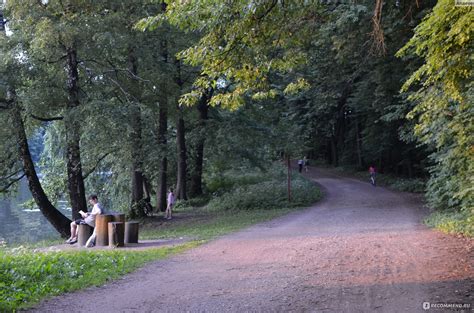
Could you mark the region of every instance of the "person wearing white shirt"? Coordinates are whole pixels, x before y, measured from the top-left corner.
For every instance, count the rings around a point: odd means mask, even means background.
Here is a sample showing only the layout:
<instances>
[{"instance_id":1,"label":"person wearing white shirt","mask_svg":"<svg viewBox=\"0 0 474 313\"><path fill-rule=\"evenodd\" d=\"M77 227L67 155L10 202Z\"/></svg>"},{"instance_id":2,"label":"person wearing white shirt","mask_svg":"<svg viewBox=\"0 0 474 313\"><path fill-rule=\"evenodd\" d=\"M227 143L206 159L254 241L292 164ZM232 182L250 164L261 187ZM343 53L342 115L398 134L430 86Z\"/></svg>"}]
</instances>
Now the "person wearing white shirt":
<instances>
[{"instance_id":1,"label":"person wearing white shirt","mask_svg":"<svg viewBox=\"0 0 474 313\"><path fill-rule=\"evenodd\" d=\"M73 244L77 242L78 234L78 225L82 224L86 224L92 227L95 227L95 220L97 215L102 213L103 210L102 207L98 201L97 195L91 195L89 198L89 202L93 207L92 212L87 212L79 211L82 217L82 218L76 220L71 223L71 234L70 238L65 243Z\"/></svg>"},{"instance_id":2,"label":"person wearing white shirt","mask_svg":"<svg viewBox=\"0 0 474 313\"><path fill-rule=\"evenodd\" d=\"M170 188L169 191L167 199L167 206L165 214L165 218L167 219L171 219L172 217L172 209L174 205L175 201L175 196L173 192L173 188Z\"/></svg>"}]
</instances>

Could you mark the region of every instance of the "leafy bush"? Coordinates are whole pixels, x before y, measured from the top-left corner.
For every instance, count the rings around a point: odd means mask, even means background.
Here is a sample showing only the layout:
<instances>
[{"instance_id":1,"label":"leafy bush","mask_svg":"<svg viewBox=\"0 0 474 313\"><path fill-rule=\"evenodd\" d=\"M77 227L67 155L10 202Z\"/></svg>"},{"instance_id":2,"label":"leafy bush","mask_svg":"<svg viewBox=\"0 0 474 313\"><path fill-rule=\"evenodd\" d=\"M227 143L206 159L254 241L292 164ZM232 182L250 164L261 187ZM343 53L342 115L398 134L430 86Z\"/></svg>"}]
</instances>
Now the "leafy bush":
<instances>
[{"instance_id":1,"label":"leafy bush","mask_svg":"<svg viewBox=\"0 0 474 313\"><path fill-rule=\"evenodd\" d=\"M237 186L243 186L255 184L263 180L268 180L270 173L264 173L260 172L254 173L249 173L233 171L230 171L223 174L215 175L207 179L206 183L206 187L209 193L221 193L226 192L231 190Z\"/></svg>"},{"instance_id":2,"label":"leafy bush","mask_svg":"<svg viewBox=\"0 0 474 313\"><path fill-rule=\"evenodd\" d=\"M254 184L239 186L221 196L215 198L210 201L207 208L210 210L242 210L275 209L289 207L294 207L308 205L320 199L321 194L318 188L311 182L300 176L296 176L292 182L292 201L288 203L287 194L287 186L285 180L276 180L274 179Z\"/></svg>"},{"instance_id":3,"label":"leafy bush","mask_svg":"<svg viewBox=\"0 0 474 313\"><path fill-rule=\"evenodd\" d=\"M436 228L446 233L456 234L457 233L462 234L466 236L473 237L474 235L474 212L460 211L436 211L423 221L428 225Z\"/></svg>"}]
</instances>

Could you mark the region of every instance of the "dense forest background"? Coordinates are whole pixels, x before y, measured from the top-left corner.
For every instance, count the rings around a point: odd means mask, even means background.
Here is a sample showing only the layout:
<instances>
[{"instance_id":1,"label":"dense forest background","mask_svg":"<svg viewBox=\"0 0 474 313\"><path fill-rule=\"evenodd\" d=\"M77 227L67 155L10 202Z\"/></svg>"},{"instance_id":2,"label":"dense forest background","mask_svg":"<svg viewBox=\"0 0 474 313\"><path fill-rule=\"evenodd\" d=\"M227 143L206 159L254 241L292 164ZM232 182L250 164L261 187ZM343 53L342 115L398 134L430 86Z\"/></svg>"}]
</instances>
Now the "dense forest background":
<instances>
[{"instance_id":1,"label":"dense forest background","mask_svg":"<svg viewBox=\"0 0 474 313\"><path fill-rule=\"evenodd\" d=\"M380 173L413 179L413 188L425 190L429 207L440 210L440 218L464 233L473 233L474 171L472 44L474 15L471 7L455 6L453 1L378 0L374 1L155 1L9 0L2 4L0 48L0 188L3 193L13 192L18 181L26 177L36 205L62 235L67 236L70 218L77 218L80 210L86 210L86 193L98 193L110 209L126 212L133 217L141 217L164 210L167 189L174 185L179 199L210 198L220 184L225 184L224 173L231 171L267 171L274 162L308 156L312 161L363 171L373 164ZM66 217L55 208L56 202L66 197L72 208L72 217Z\"/></svg>"}]
</instances>

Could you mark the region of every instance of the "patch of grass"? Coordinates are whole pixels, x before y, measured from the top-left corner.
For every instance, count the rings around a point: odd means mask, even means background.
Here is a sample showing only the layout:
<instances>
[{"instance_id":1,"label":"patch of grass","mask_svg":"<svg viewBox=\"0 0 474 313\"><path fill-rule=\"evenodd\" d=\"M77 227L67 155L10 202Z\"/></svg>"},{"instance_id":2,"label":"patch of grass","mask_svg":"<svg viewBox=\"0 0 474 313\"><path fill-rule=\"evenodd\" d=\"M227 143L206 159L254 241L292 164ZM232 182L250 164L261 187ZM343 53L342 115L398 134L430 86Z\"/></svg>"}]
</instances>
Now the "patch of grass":
<instances>
[{"instance_id":1,"label":"patch of grass","mask_svg":"<svg viewBox=\"0 0 474 313\"><path fill-rule=\"evenodd\" d=\"M172 254L178 253L196 246L200 242L191 242L175 247L159 248L140 251L127 251L123 250L103 251L50 252L46 253L35 252L29 249L20 248L0 250L0 312L11 311L32 306L43 298L91 286L97 286L130 272L150 261L164 258Z\"/></svg>"},{"instance_id":2,"label":"patch of grass","mask_svg":"<svg viewBox=\"0 0 474 313\"><path fill-rule=\"evenodd\" d=\"M446 233L453 234L461 234L470 237L474 237L474 216L473 212L469 213L470 212L458 211L436 211L429 215L424 221L428 226L433 227L437 229Z\"/></svg>"},{"instance_id":3,"label":"patch of grass","mask_svg":"<svg viewBox=\"0 0 474 313\"><path fill-rule=\"evenodd\" d=\"M160 218L149 221L143 226L140 235L140 239L173 238L192 238L196 240L209 240L218 236L229 233L254 224L270 220L288 213L295 210L286 208L275 210L232 211L224 212L214 212L201 208L195 211L192 217L180 212L176 212L173 219L169 221L165 221Z\"/></svg>"}]
</instances>

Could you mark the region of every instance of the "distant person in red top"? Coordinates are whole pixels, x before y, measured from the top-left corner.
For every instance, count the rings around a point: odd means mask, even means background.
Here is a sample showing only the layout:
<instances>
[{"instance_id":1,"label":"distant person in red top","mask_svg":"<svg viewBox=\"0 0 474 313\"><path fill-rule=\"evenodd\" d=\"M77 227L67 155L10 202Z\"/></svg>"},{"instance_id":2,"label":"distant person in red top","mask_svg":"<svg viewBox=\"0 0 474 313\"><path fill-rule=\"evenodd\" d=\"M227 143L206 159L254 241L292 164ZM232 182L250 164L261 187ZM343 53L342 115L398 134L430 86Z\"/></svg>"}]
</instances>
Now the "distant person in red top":
<instances>
[{"instance_id":1,"label":"distant person in red top","mask_svg":"<svg viewBox=\"0 0 474 313\"><path fill-rule=\"evenodd\" d=\"M376 174L376 169L372 164L369 168L369 171L371 183L374 187L376 184L376 180L375 182Z\"/></svg>"}]
</instances>

